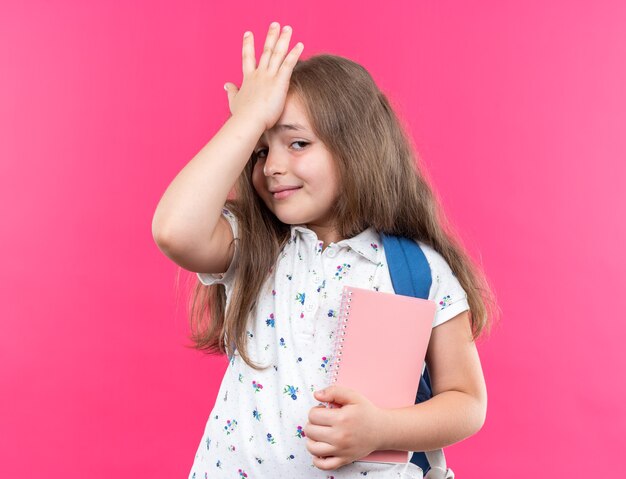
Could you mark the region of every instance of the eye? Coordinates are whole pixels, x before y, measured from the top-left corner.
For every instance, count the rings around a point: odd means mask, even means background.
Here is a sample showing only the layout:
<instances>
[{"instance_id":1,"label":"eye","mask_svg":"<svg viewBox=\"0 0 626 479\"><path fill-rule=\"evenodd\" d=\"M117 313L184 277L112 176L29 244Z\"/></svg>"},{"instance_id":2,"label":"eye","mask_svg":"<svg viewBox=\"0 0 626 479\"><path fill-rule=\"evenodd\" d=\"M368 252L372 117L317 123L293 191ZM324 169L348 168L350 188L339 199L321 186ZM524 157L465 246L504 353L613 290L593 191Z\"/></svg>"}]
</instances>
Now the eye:
<instances>
[{"instance_id":1,"label":"eye","mask_svg":"<svg viewBox=\"0 0 626 479\"><path fill-rule=\"evenodd\" d=\"M261 155L262 153L263 152L267 150L267 148L261 148L253 152L253 158L255 161L259 159L264 159L265 157Z\"/></svg>"},{"instance_id":2,"label":"eye","mask_svg":"<svg viewBox=\"0 0 626 479\"><path fill-rule=\"evenodd\" d=\"M257 150L253 152L253 157L255 161L259 159L265 159L266 157L268 148L263 147L265 148L260 148ZM297 151L301 151L306 148L306 147L309 143L310 142L302 141L295 141L290 144L291 145L301 145L297 148L294 149Z\"/></svg>"}]
</instances>

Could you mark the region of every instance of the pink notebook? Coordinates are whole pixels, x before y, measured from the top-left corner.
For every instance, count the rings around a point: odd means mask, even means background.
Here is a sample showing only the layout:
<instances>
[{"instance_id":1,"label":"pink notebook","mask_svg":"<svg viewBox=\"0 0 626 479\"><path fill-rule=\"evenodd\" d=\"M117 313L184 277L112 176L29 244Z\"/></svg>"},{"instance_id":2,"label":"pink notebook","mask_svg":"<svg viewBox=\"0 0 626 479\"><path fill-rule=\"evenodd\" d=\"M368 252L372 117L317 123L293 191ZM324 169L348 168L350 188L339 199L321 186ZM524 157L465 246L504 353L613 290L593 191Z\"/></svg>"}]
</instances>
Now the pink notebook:
<instances>
[{"instance_id":1,"label":"pink notebook","mask_svg":"<svg viewBox=\"0 0 626 479\"><path fill-rule=\"evenodd\" d=\"M414 405L436 310L436 302L418 298L344 286L334 353L330 373L330 381L359 391L377 406L384 408L399 408ZM376 451L360 459L365 462L406 463L410 457L408 451Z\"/></svg>"}]
</instances>

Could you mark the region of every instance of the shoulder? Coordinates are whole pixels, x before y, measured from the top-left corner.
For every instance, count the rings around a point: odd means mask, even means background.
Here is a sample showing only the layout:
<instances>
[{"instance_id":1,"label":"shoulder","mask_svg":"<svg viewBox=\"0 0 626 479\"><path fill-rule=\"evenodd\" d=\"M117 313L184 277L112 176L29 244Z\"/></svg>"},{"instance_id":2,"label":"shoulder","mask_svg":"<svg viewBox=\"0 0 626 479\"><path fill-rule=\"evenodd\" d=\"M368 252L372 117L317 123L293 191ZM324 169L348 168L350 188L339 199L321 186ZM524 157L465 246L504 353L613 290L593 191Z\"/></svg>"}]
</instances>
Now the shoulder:
<instances>
[{"instance_id":1,"label":"shoulder","mask_svg":"<svg viewBox=\"0 0 626 479\"><path fill-rule=\"evenodd\" d=\"M452 271L448 263L442 255L436 250L431 246L427 244L420 241L416 241L420 247L424 254L431 268L431 273L433 273L433 281L435 278L435 273L441 273L452 274Z\"/></svg>"},{"instance_id":2,"label":"shoulder","mask_svg":"<svg viewBox=\"0 0 626 479\"><path fill-rule=\"evenodd\" d=\"M232 231L234 248L233 255L229 264L227 271L223 273L206 273L198 272L197 276L202 285L209 286L217 283L225 285L227 292L230 290L234 276L234 272L239 254L239 248L238 244L239 240L238 221L234 213L225 205L222 209L222 217L226 219Z\"/></svg>"},{"instance_id":3,"label":"shoulder","mask_svg":"<svg viewBox=\"0 0 626 479\"><path fill-rule=\"evenodd\" d=\"M429 300L435 301L437 305L437 313L433 327L438 325L454 317L458 314L469 309L469 304L467 300L467 295L465 291L448 263L442 255L432 247L418 240L418 244L422 250L430 266L432 281L429 296Z\"/></svg>"}]
</instances>

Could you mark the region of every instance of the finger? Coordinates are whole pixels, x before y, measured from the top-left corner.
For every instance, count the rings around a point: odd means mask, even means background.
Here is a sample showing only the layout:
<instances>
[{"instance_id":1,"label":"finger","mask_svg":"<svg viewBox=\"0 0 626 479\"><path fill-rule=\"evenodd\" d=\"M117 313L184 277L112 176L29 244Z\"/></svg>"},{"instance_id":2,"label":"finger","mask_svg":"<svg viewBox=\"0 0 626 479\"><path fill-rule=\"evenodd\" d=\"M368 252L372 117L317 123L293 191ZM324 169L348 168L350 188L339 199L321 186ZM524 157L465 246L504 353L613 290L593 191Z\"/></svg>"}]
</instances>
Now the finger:
<instances>
[{"instance_id":1,"label":"finger","mask_svg":"<svg viewBox=\"0 0 626 479\"><path fill-rule=\"evenodd\" d=\"M332 442L332 427L323 426L309 423L304 427L305 434L307 438L317 442L318 441L328 443Z\"/></svg>"},{"instance_id":2,"label":"finger","mask_svg":"<svg viewBox=\"0 0 626 479\"><path fill-rule=\"evenodd\" d=\"M232 104L233 97L234 98L238 92L238 88L233 83L229 82L225 83L225 88L227 92L227 97L229 105L229 109ZM232 110L231 113L232 115Z\"/></svg>"},{"instance_id":3,"label":"finger","mask_svg":"<svg viewBox=\"0 0 626 479\"><path fill-rule=\"evenodd\" d=\"M280 67L277 76L284 81L288 82L291 76L291 74L303 50L304 46L302 42L298 42L292 49L289 53L285 58Z\"/></svg>"},{"instance_id":4,"label":"finger","mask_svg":"<svg viewBox=\"0 0 626 479\"><path fill-rule=\"evenodd\" d=\"M311 424L321 426L333 426L333 417L335 413L336 415L336 410L322 406L316 406L309 411L308 419Z\"/></svg>"},{"instance_id":5,"label":"finger","mask_svg":"<svg viewBox=\"0 0 626 479\"><path fill-rule=\"evenodd\" d=\"M356 390L343 386L331 385L331 386L321 391L316 391L315 395L316 399L342 405L353 404L364 401L367 399Z\"/></svg>"},{"instance_id":6,"label":"finger","mask_svg":"<svg viewBox=\"0 0 626 479\"><path fill-rule=\"evenodd\" d=\"M272 22L269 28L264 45L263 51L259 60L258 67L261 68L267 68L270 59L278 38L280 31L280 26L278 22Z\"/></svg>"},{"instance_id":7,"label":"finger","mask_svg":"<svg viewBox=\"0 0 626 479\"><path fill-rule=\"evenodd\" d=\"M288 51L289 44L292 34L292 30L290 26L286 25L283 28L279 38L276 44L268 65L268 70L274 72L278 70L282 63Z\"/></svg>"},{"instance_id":8,"label":"finger","mask_svg":"<svg viewBox=\"0 0 626 479\"><path fill-rule=\"evenodd\" d=\"M314 456L322 458L323 457L331 456L336 452L336 448L330 444L320 441L314 441L309 438L306 443L306 447L309 453Z\"/></svg>"},{"instance_id":9,"label":"finger","mask_svg":"<svg viewBox=\"0 0 626 479\"><path fill-rule=\"evenodd\" d=\"M252 32L248 31L246 36L244 36L242 50L243 76L253 73L256 67L256 62L254 46L254 40Z\"/></svg>"},{"instance_id":10,"label":"finger","mask_svg":"<svg viewBox=\"0 0 626 479\"><path fill-rule=\"evenodd\" d=\"M324 470L332 470L337 469L347 463L344 463L342 458L338 457L330 456L328 457L313 457L313 464L318 468Z\"/></svg>"}]
</instances>

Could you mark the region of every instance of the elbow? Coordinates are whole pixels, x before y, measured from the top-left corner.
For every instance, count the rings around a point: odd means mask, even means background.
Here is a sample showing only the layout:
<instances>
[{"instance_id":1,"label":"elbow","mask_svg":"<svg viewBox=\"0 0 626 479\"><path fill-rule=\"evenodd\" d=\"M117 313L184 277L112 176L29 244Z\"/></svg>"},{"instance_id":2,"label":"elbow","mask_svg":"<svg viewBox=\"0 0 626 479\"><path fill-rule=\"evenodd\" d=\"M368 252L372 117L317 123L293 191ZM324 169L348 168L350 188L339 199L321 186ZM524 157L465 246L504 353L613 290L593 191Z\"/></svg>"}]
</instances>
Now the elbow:
<instances>
[{"instance_id":1,"label":"elbow","mask_svg":"<svg viewBox=\"0 0 626 479\"><path fill-rule=\"evenodd\" d=\"M471 406L466 409L464 420L464 431L462 434L462 439L466 439L478 433L484 425L486 418L486 407L477 400L475 400Z\"/></svg>"},{"instance_id":2,"label":"elbow","mask_svg":"<svg viewBox=\"0 0 626 479\"><path fill-rule=\"evenodd\" d=\"M157 245L158 245L162 244L164 236L163 232L163 228L161 227L160 223L157 222L157 218L156 213L152 221L151 227L151 231L153 239Z\"/></svg>"},{"instance_id":3,"label":"elbow","mask_svg":"<svg viewBox=\"0 0 626 479\"><path fill-rule=\"evenodd\" d=\"M474 434L479 432L481 430L485 423L486 419L486 405L480 412L477 416L475 427L475 431Z\"/></svg>"},{"instance_id":4,"label":"elbow","mask_svg":"<svg viewBox=\"0 0 626 479\"><path fill-rule=\"evenodd\" d=\"M168 245L167 247L168 242L165 236L160 232L153 229L152 234L153 240L159 249L160 251L169 256L166 252L169 251Z\"/></svg>"},{"instance_id":5,"label":"elbow","mask_svg":"<svg viewBox=\"0 0 626 479\"><path fill-rule=\"evenodd\" d=\"M168 258L173 259L173 251L176 251L173 248L170 233L166 229L159 227L153 222L152 227L152 234L153 240L161 252L167 256Z\"/></svg>"},{"instance_id":6,"label":"elbow","mask_svg":"<svg viewBox=\"0 0 626 479\"><path fill-rule=\"evenodd\" d=\"M163 223L156 221L156 215L153 219L151 227L151 231L154 242L158 245L161 250L169 250L168 246L171 242L172 235L170 227L163 225Z\"/></svg>"},{"instance_id":7,"label":"elbow","mask_svg":"<svg viewBox=\"0 0 626 479\"><path fill-rule=\"evenodd\" d=\"M172 222L163 216L158 209L153 216L151 224L151 231L154 242L162 249L174 239L181 236L177 234L177 230L173 227Z\"/></svg>"},{"instance_id":8,"label":"elbow","mask_svg":"<svg viewBox=\"0 0 626 479\"><path fill-rule=\"evenodd\" d=\"M487 410L487 399L486 390L482 394L475 398L474 410L473 417L474 418L473 425L474 434L480 431L484 425L486 420Z\"/></svg>"},{"instance_id":9,"label":"elbow","mask_svg":"<svg viewBox=\"0 0 626 479\"><path fill-rule=\"evenodd\" d=\"M487 411L487 397L485 389L477 389L477 390L465 392L465 402L463 410L464 426L464 438L467 438L479 432L485 424Z\"/></svg>"}]
</instances>

